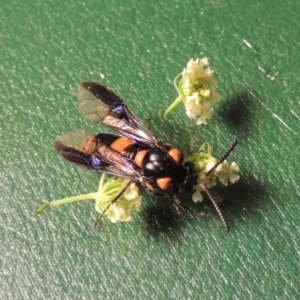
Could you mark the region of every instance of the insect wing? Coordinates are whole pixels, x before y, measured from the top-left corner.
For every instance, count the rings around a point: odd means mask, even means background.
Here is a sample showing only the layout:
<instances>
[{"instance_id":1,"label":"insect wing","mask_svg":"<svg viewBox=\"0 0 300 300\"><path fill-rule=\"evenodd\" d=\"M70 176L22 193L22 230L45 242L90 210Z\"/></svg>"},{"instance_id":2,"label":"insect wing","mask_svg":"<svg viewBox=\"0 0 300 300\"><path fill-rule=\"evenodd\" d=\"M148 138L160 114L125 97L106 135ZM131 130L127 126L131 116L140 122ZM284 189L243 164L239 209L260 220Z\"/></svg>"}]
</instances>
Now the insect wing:
<instances>
[{"instance_id":1,"label":"insect wing","mask_svg":"<svg viewBox=\"0 0 300 300\"><path fill-rule=\"evenodd\" d=\"M93 82L84 82L79 85L78 92L80 110L86 118L94 122L101 123L115 130L124 136L142 145L152 147L162 145L162 142L138 119L126 105L121 98L112 91L104 86Z\"/></svg>"},{"instance_id":2,"label":"insect wing","mask_svg":"<svg viewBox=\"0 0 300 300\"><path fill-rule=\"evenodd\" d=\"M94 169L92 162L92 150L89 154L85 149L88 140L92 141L95 136L94 134L88 131L84 130L77 130L72 132L68 133L56 138L54 142L54 146L57 152L65 159L71 162L84 168L90 169ZM96 145L93 146L96 148Z\"/></svg>"},{"instance_id":3,"label":"insect wing","mask_svg":"<svg viewBox=\"0 0 300 300\"><path fill-rule=\"evenodd\" d=\"M139 170L132 162L122 155L102 142L96 135L86 130L80 129L63 135L55 139L54 146L57 152L65 159L83 168L112 175L129 179L136 182L141 178L141 174Z\"/></svg>"}]
</instances>

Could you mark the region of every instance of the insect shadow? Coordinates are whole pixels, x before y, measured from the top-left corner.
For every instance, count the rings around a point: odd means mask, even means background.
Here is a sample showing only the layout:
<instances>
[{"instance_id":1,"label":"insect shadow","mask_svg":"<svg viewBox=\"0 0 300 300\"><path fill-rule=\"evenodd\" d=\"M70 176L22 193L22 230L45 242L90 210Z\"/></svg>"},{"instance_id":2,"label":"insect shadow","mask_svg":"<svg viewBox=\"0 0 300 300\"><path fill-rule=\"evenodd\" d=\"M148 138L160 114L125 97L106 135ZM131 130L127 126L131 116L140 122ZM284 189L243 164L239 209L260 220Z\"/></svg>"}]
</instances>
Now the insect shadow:
<instances>
[{"instance_id":1,"label":"insect shadow","mask_svg":"<svg viewBox=\"0 0 300 300\"><path fill-rule=\"evenodd\" d=\"M266 182L260 182L255 178L250 170L245 169L241 171L242 175L239 181L237 181L234 185L230 185L226 187L217 187L216 192L221 195L224 200L222 203L219 203L220 208L229 214L234 215L235 218L239 220L239 222L245 220L245 216L251 216L249 215L254 214L260 202L269 197L270 191L274 190L270 183Z\"/></svg>"},{"instance_id":2,"label":"insect shadow","mask_svg":"<svg viewBox=\"0 0 300 300\"><path fill-rule=\"evenodd\" d=\"M167 196L163 198L153 198L151 202L147 202L147 206L143 210L141 216L145 231L150 235L157 238L167 236L176 239L181 235L182 230L188 223L192 219L198 219L200 222L203 217L208 217L215 218L216 214L215 209L211 205L209 198L204 193L204 200L200 203L195 203L192 199L192 194L181 195L180 202L186 208L180 209L173 204L172 201L168 201ZM225 207L225 212L227 208L222 201L220 206ZM169 198L171 200L170 195Z\"/></svg>"},{"instance_id":3,"label":"insect shadow","mask_svg":"<svg viewBox=\"0 0 300 300\"><path fill-rule=\"evenodd\" d=\"M253 134L253 126L255 123L257 107L255 103L257 102L258 96L255 91L247 90L243 90L245 91L235 93L219 105L218 110L218 115L228 127L232 127L237 133L248 134L246 135Z\"/></svg>"},{"instance_id":4,"label":"insect shadow","mask_svg":"<svg viewBox=\"0 0 300 300\"><path fill-rule=\"evenodd\" d=\"M174 209L171 204L166 201L157 201L156 203L152 203L147 205L142 214L143 221L143 225L147 232L154 236L160 235L162 234L166 234L177 231L179 229L180 221L180 215L178 215Z\"/></svg>"},{"instance_id":5,"label":"insect shadow","mask_svg":"<svg viewBox=\"0 0 300 300\"><path fill-rule=\"evenodd\" d=\"M193 203L190 195L185 195L180 201L190 207L194 213L190 213L184 210L180 215L171 203L166 198L164 202L162 199L154 199L158 201L151 201L143 211L142 214L143 226L147 233L154 237L158 238L163 236L167 236L173 238L177 238L181 235L181 230L187 223L190 217L200 219L204 216L208 216L214 219L215 213L208 200L204 195L203 203ZM259 205L259 203L268 197L272 188L269 183L258 181L252 174L250 170L244 169L240 180L233 185L223 186L217 186L213 188L212 193L219 206L226 215L231 215L235 217L237 221L236 226L255 213Z\"/></svg>"}]
</instances>

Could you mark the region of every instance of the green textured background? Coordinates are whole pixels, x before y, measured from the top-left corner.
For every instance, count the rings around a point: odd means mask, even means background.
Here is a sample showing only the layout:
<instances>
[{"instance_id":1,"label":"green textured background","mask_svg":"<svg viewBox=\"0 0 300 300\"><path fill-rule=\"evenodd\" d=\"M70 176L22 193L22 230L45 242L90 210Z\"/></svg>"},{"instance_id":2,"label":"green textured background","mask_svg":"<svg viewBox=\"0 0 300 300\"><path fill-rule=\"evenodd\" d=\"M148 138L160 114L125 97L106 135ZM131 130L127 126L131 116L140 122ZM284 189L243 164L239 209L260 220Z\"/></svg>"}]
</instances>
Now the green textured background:
<instances>
[{"instance_id":1,"label":"green textured background","mask_svg":"<svg viewBox=\"0 0 300 300\"><path fill-rule=\"evenodd\" d=\"M57 0L47 1L2 1L0 9L0 33L1 113L0 206L1 270L0 299L7 299L275 299L297 299L300 293L299 274L299 201L300 41L300 4L299 0L231 1L151 1L128 0L94 1ZM162 200L145 196L143 213L136 214L134 222L114 225L105 219L98 230L91 228L96 217L92 201L51 209L35 219L30 214L47 201L96 190L99 176L79 169L61 160L53 149L52 140L60 134L79 128L85 128L98 132L104 129L85 120L79 112L76 95L78 83L86 80L99 81L117 91L141 119L152 118L151 129L163 139L185 150L195 150L203 141L211 141L217 155L221 155L235 137L240 141L230 160L239 162L242 178L239 183L223 191L224 209L231 226L229 234L224 231L214 211L208 206L209 217L197 218L188 214L172 219L172 211L167 209L162 215L155 211L154 221L167 226L170 230L147 230L146 221ZM218 90L223 99L208 126L196 127L193 120L186 119L182 106L163 122L157 112L168 105L176 96L172 81L189 59L207 56L218 80Z\"/></svg>"}]
</instances>

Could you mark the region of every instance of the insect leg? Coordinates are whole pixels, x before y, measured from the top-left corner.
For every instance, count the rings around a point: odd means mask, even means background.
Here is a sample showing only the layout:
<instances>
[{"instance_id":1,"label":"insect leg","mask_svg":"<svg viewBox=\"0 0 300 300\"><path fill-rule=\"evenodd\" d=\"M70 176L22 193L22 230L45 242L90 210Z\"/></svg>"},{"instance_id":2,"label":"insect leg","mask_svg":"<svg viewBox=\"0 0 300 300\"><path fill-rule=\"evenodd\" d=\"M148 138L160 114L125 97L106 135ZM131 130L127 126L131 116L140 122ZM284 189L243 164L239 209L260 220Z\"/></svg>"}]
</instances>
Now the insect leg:
<instances>
[{"instance_id":1,"label":"insect leg","mask_svg":"<svg viewBox=\"0 0 300 300\"><path fill-rule=\"evenodd\" d=\"M174 186L174 194L173 198L169 197L168 198L169 200L176 210L178 214L182 213L180 212L186 210L190 212L191 214L196 215L197 215L197 212L189 208L188 206L181 202L178 196L180 193L177 187L178 186Z\"/></svg>"},{"instance_id":2,"label":"insect leg","mask_svg":"<svg viewBox=\"0 0 300 300\"><path fill-rule=\"evenodd\" d=\"M190 213L194 213L188 206L181 202L177 195L174 195L173 199L168 197L172 204L176 210L178 214L181 214L181 211L186 210L190 212Z\"/></svg>"}]
</instances>

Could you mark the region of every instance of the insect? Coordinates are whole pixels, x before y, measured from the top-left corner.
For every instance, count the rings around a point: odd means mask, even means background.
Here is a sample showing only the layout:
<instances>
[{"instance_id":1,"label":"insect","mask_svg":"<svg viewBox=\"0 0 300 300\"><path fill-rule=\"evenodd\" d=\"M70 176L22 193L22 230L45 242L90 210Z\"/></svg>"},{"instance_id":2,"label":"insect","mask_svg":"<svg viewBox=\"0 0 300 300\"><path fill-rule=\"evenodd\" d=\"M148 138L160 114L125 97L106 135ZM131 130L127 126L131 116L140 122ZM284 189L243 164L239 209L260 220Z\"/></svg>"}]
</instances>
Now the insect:
<instances>
[{"instance_id":1,"label":"insect","mask_svg":"<svg viewBox=\"0 0 300 300\"><path fill-rule=\"evenodd\" d=\"M81 167L98 172L125 178L130 180L108 207L102 212L103 216L107 210L118 198L132 182L141 184L150 195L166 195L166 190L173 189L173 202L177 208L187 208L180 201L178 196L182 193L191 192L196 181L197 176L194 164L189 162L183 163L183 154L177 149L168 144L163 142L148 129L133 113L118 95L103 85L93 82L84 82L79 85L78 92L80 110L87 119L107 126L118 132L120 136L105 133L101 133L96 135L86 130L82 129L67 133L55 139L54 144L56 151L65 159ZM206 192L218 213L226 230L230 230L228 224L217 204L206 189ZM219 161L207 174L211 173L219 164L223 162L237 144L236 140Z\"/></svg>"}]
</instances>

